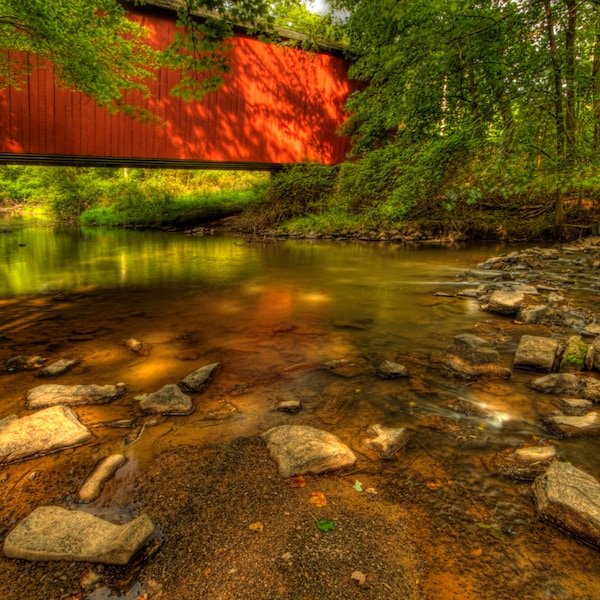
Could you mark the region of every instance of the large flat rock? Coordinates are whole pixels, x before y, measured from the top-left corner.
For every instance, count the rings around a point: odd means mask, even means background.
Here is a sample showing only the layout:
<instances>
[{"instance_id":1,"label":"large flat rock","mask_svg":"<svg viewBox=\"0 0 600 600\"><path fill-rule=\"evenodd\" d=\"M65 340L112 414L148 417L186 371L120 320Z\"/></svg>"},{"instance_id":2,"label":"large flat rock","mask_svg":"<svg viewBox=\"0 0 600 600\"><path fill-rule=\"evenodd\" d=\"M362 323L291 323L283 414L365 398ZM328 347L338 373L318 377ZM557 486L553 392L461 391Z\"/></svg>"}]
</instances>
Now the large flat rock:
<instances>
[{"instance_id":1,"label":"large flat rock","mask_svg":"<svg viewBox=\"0 0 600 600\"><path fill-rule=\"evenodd\" d=\"M154 531L154 525L148 516L144 514L125 525L116 525L85 512L68 510L57 506L44 506L36 509L13 529L7 536L4 543L4 552L7 557L38 561L64 560L100 563L116 565L126 565L143 546Z\"/></svg>"},{"instance_id":2,"label":"large flat rock","mask_svg":"<svg viewBox=\"0 0 600 600\"><path fill-rule=\"evenodd\" d=\"M285 478L298 474L316 474L341 469L350 468L356 463L356 456L339 438L332 434L309 426L293 425L283 425L269 430L260 436L267 442L271 457L277 463L280 475Z\"/></svg>"},{"instance_id":3,"label":"large flat rock","mask_svg":"<svg viewBox=\"0 0 600 600\"><path fill-rule=\"evenodd\" d=\"M554 368L557 357L558 350L560 345L558 340L539 336L523 335L520 340L514 359L514 366L517 368L538 370L551 372Z\"/></svg>"},{"instance_id":4,"label":"large flat rock","mask_svg":"<svg viewBox=\"0 0 600 600\"><path fill-rule=\"evenodd\" d=\"M51 384L45 384L32 389L26 395L26 407L32 409L60 405L102 404L109 403L124 393L124 386L120 385L78 385L70 386Z\"/></svg>"},{"instance_id":5,"label":"large flat rock","mask_svg":"<svg viewBox=\"0 0 600 600\"><path fill-rule=\"evenodd\" d=\"M536 509L540 518L547 520L596 546L600 547L600 483L592 476L569 463L561 462L553 462L545 473L537 477L532 488L536 504Z\"/></svg>"},{"instance_id":6,"label":"large flat rock","mask_svg":"<svg viewBox=\"0 0 600 600\"><path fill-rule=\"evenodd\" d=\"M33 414L20 418L13 415L0 422L0 464L12 462L38 455L46 454L85 443L92 437L92 433L80 422L76 414L71 408L63 406L57 406L41 410Z\"/></svg>"}]
</instances>

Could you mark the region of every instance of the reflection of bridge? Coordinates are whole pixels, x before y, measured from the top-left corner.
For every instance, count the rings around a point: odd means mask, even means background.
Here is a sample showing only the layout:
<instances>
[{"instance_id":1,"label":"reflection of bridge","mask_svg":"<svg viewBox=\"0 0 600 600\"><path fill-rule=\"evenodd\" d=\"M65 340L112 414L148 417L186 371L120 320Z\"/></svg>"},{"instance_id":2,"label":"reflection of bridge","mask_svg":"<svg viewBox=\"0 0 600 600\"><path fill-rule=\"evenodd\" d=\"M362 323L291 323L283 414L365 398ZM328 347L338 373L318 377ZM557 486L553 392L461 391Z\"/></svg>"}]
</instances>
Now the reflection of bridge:
<instances>
[{"instance_id":1,"label":"reflection of bridge","mask_svg":"<svg viewBox=\"0 0 600 600\"><path fill-rule=\"evenodd\" d=\"M161 69L155 81L150 83L151 97L138 102L164 121L162 125L139 122L121 114L112 115L97 106L94 100L80 93L67 91L55 85L52 67L34 70L22 91L11 88L0 90L0 163L118 165L161 167L262 169L309 160L330 164L340 162L348 149L349 139L335 135L344 117L343 105L350 90L346 62L338 56L326 53L313 53L262 42L240 34L233 38L230 59L231 72L223 74L224 83L217 91L211 92L200 102L187 103L167 92L178 82L178 74ZM134 17L153 31L152 44L164 48L175 32L175 15L171 12L146 6L134 8Z\"/></svg>"}]
</instances>

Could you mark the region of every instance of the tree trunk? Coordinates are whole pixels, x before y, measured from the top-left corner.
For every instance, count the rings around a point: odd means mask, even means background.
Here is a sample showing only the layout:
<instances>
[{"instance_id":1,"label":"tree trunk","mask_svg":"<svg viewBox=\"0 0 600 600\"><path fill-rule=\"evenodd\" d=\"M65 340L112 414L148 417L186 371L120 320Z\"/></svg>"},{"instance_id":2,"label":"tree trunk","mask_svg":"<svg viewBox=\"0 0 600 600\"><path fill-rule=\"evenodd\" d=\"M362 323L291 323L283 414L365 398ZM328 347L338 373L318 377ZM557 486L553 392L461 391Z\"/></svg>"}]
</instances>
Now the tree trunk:
<instances>
[{"instance_id":1,"label":"tree trunk","mask_svg":"<svg viewBox=\"0 0 600 600\"><path fill-rule=\"evenodd\" d=\"M544 9L554 88L554 98L556 133L557 163L557 172L558 180L555 195L555 235L560 239L564 238L565 228L564 195L561 189L565 163L566 139L565 116L564 109L562 75L554 29L554 18L549 0L543 0Z\"/></svg>"}]
</instances>

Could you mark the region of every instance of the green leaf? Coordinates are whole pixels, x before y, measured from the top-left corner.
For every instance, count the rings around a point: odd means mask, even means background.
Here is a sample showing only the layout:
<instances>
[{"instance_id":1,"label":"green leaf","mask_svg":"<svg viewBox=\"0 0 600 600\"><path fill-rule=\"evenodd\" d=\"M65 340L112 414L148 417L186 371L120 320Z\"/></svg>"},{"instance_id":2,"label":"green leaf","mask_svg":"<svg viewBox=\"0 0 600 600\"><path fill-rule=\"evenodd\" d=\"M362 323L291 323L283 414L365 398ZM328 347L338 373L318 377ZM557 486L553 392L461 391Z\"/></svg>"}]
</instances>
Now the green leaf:
<instances>
[{"instance_id":1,"label":"green leaf","mask_svg":"<svg viewBox=\"0 0 600 600\"><path fill-rule=\"evenodd\" d=\"M335 528L334 524L332 521L328 520L319 520L317 523L317 527L321 530L326 532L330 530L334 530Z\"/></svg>"},{"instance_id":2,"label":"green leaf","mask_svg":"<svg viewBox=\"0 0 600 600\"><path fill-rule=\"evenodd\" d=\"M358 492L363 492L363 485L360 481L356 480L353 486L353 489Z\"/></svg>"}]
</instances>

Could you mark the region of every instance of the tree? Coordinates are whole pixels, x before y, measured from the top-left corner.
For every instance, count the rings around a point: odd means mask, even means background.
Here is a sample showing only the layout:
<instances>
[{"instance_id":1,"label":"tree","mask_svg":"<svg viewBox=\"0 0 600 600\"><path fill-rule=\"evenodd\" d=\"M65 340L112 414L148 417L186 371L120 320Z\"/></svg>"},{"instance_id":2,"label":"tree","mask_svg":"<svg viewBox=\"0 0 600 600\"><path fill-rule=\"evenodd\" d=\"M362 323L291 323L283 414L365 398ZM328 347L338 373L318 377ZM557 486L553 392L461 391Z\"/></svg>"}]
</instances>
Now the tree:
<instances>
[{"instance_id":1,"label":"tree","mask_svg":"<svg viewBox=\"0 0 600 600\"><path fill-rule=\"evenodd\" d=\"M173 91L187 100L197 99L220 83L218 72L227 69L227 38L232 35L236 24L243 23L250 27L271 22L269 3L265 0L184 0L176 5L179 32L165 51L159 53L150 44L147 31L138 24L128 19L125 5L117 0L0 0L0 87L22 85L31 70L49 61L53 63L58 78L63 85L91 96L109 110L132 110L124 101L125 92L133 89L145 94L149 91L144 81L153 76L159 64L182 71L182 80Z\"/></svg>"},{"instance_id":2,"label":"tree","mask_svg":"<svg viewBox=\"0 0 600 600\"><path fill-rule=\"evenodd\" d=\"M523 192L542 194L554 201L556 235L562 235L565 224L565 197L587 182L595 186L589 166L598 162L596 151L600 142L600 80L598 22L598 0L332 0L333 5L348 12L347 28L354 65L350 73L368 84L349 101L353 116L348 125L355 138L355 153L366 157L386 146L409 158L409 165L419 163L419 156L436 155L438 161L426 160L423 165L444 164L433 176L421 174L428 183L419 193L449 197L461 187L472 195L477 184L483 192L504 194ZM398 163L398 178L402 178L407 167ZM445 155L450 150L456 159Z\"/></svg>"}]
</instances>

